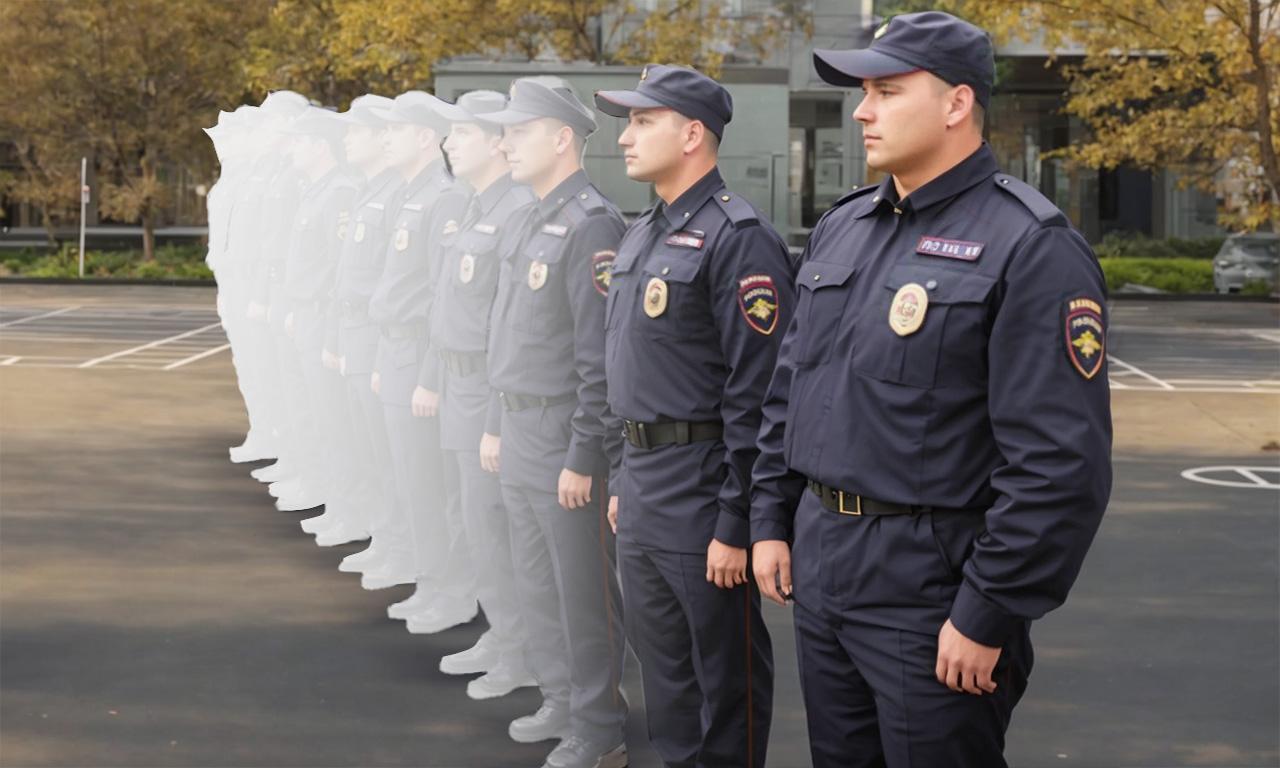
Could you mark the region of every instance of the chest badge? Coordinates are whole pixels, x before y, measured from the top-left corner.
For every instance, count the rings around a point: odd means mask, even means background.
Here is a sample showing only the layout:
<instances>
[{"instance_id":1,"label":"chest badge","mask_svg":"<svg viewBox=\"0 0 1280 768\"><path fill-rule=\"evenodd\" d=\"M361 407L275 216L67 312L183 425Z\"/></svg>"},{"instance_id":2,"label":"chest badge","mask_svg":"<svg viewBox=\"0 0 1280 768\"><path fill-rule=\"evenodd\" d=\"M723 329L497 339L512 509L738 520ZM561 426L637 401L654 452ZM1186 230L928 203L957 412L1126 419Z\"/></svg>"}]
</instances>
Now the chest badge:
<instances>
[{"instance_id":1,"label":"chest badge","mask_svg":"<svg viewBox=\"0 0 1280 768\"><path fill-rule=\"evenodd\" d=\"M449 235L458 232L459 228L458 222L453 219L449 219L445 224L442 230L442 235Z\"/></svg>"},{"instance_id":2,"label":"chest badge","mask_svg":"<svg viewBox=\"0 0 1280 768\"><path fill-rule=\"evenodd\" d=\"M409 244L409 229L402 227L397 230L394 240L394 247L396 251L403 251L407 249Z\"/></svg>"},{"instance_id":3,"label":"chest badge","mask_svg":"<svg viewBox=\"0 0 1280 768\"><path fill-rule=\"evenodd\" d=\"M465 253L460 260L458 275L459 281L464 284L469 284L474 277L475 271L475 256L469 253Z\"/></svg>"},{"instance_id":4,"label":"chest badge","mask_svg":"<svg viewBox=\"0 0 1280 768\"><path fill-rule=\"evenodd\" d=\"M660 278L654 277L649 282L645 290L643 304L645 314L651 318L657 318L666 311L668 299L668 284Z\"/></svg>"},{"instance_id":5,"label":"chest badge","mask_svg":"<svg viewBox=\"0 0 1280 768\"><path fill-rule=\"evenodd\" d=\"M540 289L545 285L548 275L548 264L535 260L530 263L527 282L530 289L536 291Z\"/></svg>"},{"instance_id":6,"label":"chest badge","mask_svg":"<svg viewBox=\"0 0 1280 768\"><path fill-rule=\"evenodd\" d=\"M366 227L364 220L357 220L353 236L354 242L360 243L365 239Z\"/></svg>"},{"instance_id":7,"label":"chest badge","mask_svg":"<svg viewBox=\"0 0 1280 768\"><path fill-rule=\"evenodd\" d=\"M917 332L924 322L928 307L928 296L925 288L916 283L909 283L902 286L895 295L889 313L889 324L891 329L900 336L907 336Z\"/></svg>"},{"instance_id":8,"label":"chest badge","mask_svg":"<svg viewBox=\"0 0 1280 768\"><path fill-rule=\"evenodd\" d=\"M345 241L348 228L349 218L349 211L341 211L338 215L338 219L337 236L340 241Z\"/></svg>"}]
</instances>

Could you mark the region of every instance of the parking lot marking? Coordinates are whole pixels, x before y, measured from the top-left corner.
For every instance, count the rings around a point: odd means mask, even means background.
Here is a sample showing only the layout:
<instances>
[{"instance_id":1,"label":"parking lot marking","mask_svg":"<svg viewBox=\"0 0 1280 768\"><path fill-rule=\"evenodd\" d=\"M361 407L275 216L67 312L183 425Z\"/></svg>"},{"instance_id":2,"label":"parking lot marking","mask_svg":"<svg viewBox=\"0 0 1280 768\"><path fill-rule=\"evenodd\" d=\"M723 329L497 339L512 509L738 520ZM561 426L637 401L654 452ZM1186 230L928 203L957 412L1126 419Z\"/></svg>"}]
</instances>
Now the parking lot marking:
<instances>
[{"instance_id":1,"label":"parking lot marking","mask_svg":"<svg viewBox=\"0 0 1280 768\"><path fill-rule=\"evenodd\" d=\"M167 365L161 369L165 371L168 371L215 354L224 350L229 349L230 344L228 343L199 353Z\"/></svg>"},{"instance_id":2,"label":"parking lot marking","mask_svg":"<svg viewBox=\"0 0 1280 768\"><path fill-rule=\"evenodd\" d=\"M21 356L11 355L6 357L0 362L0 366L7 366L12 365L21 359Z\"/></svg>"},{"instance_id":3,"label":"parking lot marking","mask_svg":"<svg viewBox=\"0 0 1280 768\"><path fill-rule=\"evenodd\" d=\"M1112 355L1108 355L1108 359L1111 364L1120 366L1123 370L1118 374L1113 374L1113 376L1119 375L1132 374L1142 378L1154 384L1160 389L1168 391L1174 390L1174 387L1168 383Z\"/></svg>"},{"instance_id":4,"label":"parking lot marking","mask_svg":"<svg viewBox=\"0 0 1280 768\"><path fill-rule=\"evenodd\" d=\"M1280 490L1280 467L1242 466L1208 466L1184 470L1180 475L1185 479L1195 482L1224 487ZM1263 473L1274 476L1274 480L1263 477ZM1223 474L1227 477L1213 477L1212 474Z\"/></svg>"},{"instance_id":5,"label":"parking lot marking","mask_svg":"<svg viewBox=\"0 0 1280 768\"><path fill-rule=\"evenodd\" d=\"M86 361L76 367L83 368L94 367L100 363L115 359L185 338L220 327L221 322L215 322L205 326L187 331L183 333L157 340Z\"/></svg>"},{"instance_id":6,"label":"parking lot marking","mask_svg":"<svg viewBox=\"0 0 1280 768\"><path fill-rule=\"evenodd\" d=\"M0 328L12 326L62 314L82 308L79 304L76 306L64 307L59 309L35 315L27 316L6 322L0 323Z\"/></svg>"}]
</instances>

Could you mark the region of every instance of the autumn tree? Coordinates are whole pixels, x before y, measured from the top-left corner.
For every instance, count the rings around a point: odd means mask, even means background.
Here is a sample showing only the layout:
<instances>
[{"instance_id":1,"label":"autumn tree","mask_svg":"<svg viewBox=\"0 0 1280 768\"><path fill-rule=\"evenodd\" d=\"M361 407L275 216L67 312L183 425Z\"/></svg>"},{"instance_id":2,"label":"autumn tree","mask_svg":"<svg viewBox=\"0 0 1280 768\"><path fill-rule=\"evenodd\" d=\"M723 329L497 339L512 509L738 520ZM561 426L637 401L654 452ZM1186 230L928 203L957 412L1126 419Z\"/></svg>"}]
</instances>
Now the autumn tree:
<instances>
[{"instance_id":1,"label":"autumn tree","mask_svg":"<svg viewBox=\"0 0 1280 768\"><path fill-rule=\"evenodd\" d=\"M244 29L255 24L255 3L174 3L167 0L7 0L1 4L0 47L5 53L0 132L17 146L25 177L10 192L52 213L78 204L74 181L67 199L66 176L78 177L80 155L92 157L98 181L98 207L103 216L142 224L145 259L153 258L156 219L167 201L161 175L164 167L211 168L212 154L201 128L214 123L220 105L235 103L243 91Z\"/></svg>"},{"instance_id":2,"label":"autumn tree","mask_svg":"<svg viewBox=\"0 0 1280 768\"><path fill-rule=\"evenodd\" d=\"M1072 44L1083 49L1083 59L1062 66L1069 83L1066 111L1081 118L1092 129L1089 141L1053 153L1091 167L1110 169L1122 165L1146 169L1172 168L1186 181L1206 189L1225 188L1228 193L1221 219L1228 226L1250 229L1280 225L1280 83L1280 0L1065 0L1027 3L1016 0L952 0L949 7L992 32L998 41L1016 37L1041 40L1050 51Z\"/></svg>"}]
</instances>

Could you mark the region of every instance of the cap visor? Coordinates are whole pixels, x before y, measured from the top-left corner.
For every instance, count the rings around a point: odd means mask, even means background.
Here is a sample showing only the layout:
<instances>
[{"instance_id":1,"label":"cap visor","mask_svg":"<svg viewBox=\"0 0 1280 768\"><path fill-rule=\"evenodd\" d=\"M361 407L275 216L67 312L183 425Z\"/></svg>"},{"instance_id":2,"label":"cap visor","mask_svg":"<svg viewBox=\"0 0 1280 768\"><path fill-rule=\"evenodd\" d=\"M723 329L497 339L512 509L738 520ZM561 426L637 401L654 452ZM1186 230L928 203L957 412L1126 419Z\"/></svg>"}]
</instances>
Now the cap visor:
<instances>
[{"instance_id":1,"label":"cap visor","mask_svg":"<svg viewBox=\"0 0 1280 768\"><path fill-rule=\"evenodd\" d=\"M441 117L452 123L477 122L479 118L461 107L441 100L440 102L431 106Z\"/></svg>"},{"instance_id":2,"label":"cap visor","mask_svg":"<svg viewBox=\"0 0 1280 768\"><path fill-rule=\"evenodd\" d=\"M918 71L920 67L883 53L868 48L851 50L815 50L813 54L815 69L822 80L832 85L850 87L860 86L863 80L894 76Z\"/></svg>"},{"instance_id":3,"label":"cap visor","mask_svg":"<svg viewBox=\"0 0 1280 768\"><path fill-rule=\"evenodd\" d=\"M615 117L623 118L628 117L632 109L670 108L667 105L633 90L611 90L607 91L596 91L594 98L595 104L600 111Z\"/></svg>"}]
</instances>

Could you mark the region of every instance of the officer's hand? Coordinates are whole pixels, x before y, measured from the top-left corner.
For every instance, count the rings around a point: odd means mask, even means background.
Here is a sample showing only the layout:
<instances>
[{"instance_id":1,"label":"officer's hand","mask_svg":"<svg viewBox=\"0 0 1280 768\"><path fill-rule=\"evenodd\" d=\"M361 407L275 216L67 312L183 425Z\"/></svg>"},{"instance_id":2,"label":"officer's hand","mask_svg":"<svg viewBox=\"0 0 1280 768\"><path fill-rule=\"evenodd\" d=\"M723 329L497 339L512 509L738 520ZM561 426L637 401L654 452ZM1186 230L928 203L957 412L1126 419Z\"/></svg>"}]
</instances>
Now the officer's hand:
<instances>
[{"instance_id":1,"label":"officer's hand","mask_svg":"<svg viewBox=\"0 0 1280 768\"><path fill-rule=\"evenodd\" d=\"M430 418L436 416L438 411L439 395L418 385L412 394L411 405L412 415L419 417Z\"/></svg>"},{"instance_id":2,"label":"officer's hand","mask_svg":"<svg viewBox=\"0 0 1280 768\"><path fill-rule=\"evenodd\" d=\"M779 540L763 540L755 543L752 549L753 573L761 594L780 605L786 605L792 594L790 549L787 542Z\"/></svg>"},{"instance_id":3,"label":"officer's hand","mask_svg":"<svg viewBox=\"0 0 1280 768\"><path fill-rule=\"evenodd\" d=\"M997 686L991 676L1002 649L980 644L964 636L948 619L939 633L936 678L953 691L980 695L984 692L993 693Z\"/></svg>"},{"instance_id":4,"label":"officer's hand","mask_svg":"<svg viewBox=\"0 0 1280 768\"><path fill-rule=\"evenodd\" d=\"M745 548L732 547L713 538L708 549L706 579L721 588L731 588L746 583L747 552Z\"/></svg>"},{"instance_id":5,"label":"officer's hand","mask_svg":"<svg viewBox=\"0 0 1280 768\"><path fill-rule=\"evenodd\" d=\"M247 319L254 320L262 319L266 317L266 307L258 302L250 301L247 308L246 313Z\"/></svg>"},{"instance_id":6,"label":"officer's hand","mask_svg":"<svg viewBox=\"0 0 1280 768\"><path fill-rule=\"evenodd\" d=\"M375 371L371 373L370 383L371 389L375 394L380 394L380 377L379 372Z\"/></svg>"},{"instance_id":7,"label":"officer's hand","mask_svg":"<svg viewBox=\"0 0 1280 768\"><path fill-rule=\"evenodd\" d=\"M607 514L607 518L613 533L617 535L617 528L619 504L619 497L615 495L610 497Z\"/></svg>"},{"instance_id":8,"label":"officer's hand","mask_svg":"<svg viewBox=\"0 0 1280 768\"><path fill-rule=\"evenodd\" d=\"M487 472L496 473L499 471L500 437L484 433L481 439L479 451L481 467Z\"/></svg>"},{"instance_id":9,"label":"officer's hand","mask_svg":"<svg viewBox=\"0 0 1280 768\"><path fill-rule=\"evenodd\" d=\"M588 475L583 475L563 468L558 481L558 499L561 506L570 510L586 506L590 500L592 484L592 478Z\"/></svg>"},{"instance_id":10,"label":"officer's hand","mask_svg":"<svg viewBox=\"0 0 1280 768\"><path fill-rule=\"evenodd\" d=\"M327 349L322 348L321 355L321 362L324 367L333 370L337 370L339 366L339 359Z\"/></svg>"},{"instance_id":11,"label":"officer's hand","mask_svg":"<svg viewBox=\"0 0 1280 768\"><path fill-rule=\"evenodd\" d=\"M345 376L346 372L346 360L345 355L338 357L338 370L341 375Z\"/></svg>"}]
</instances>

